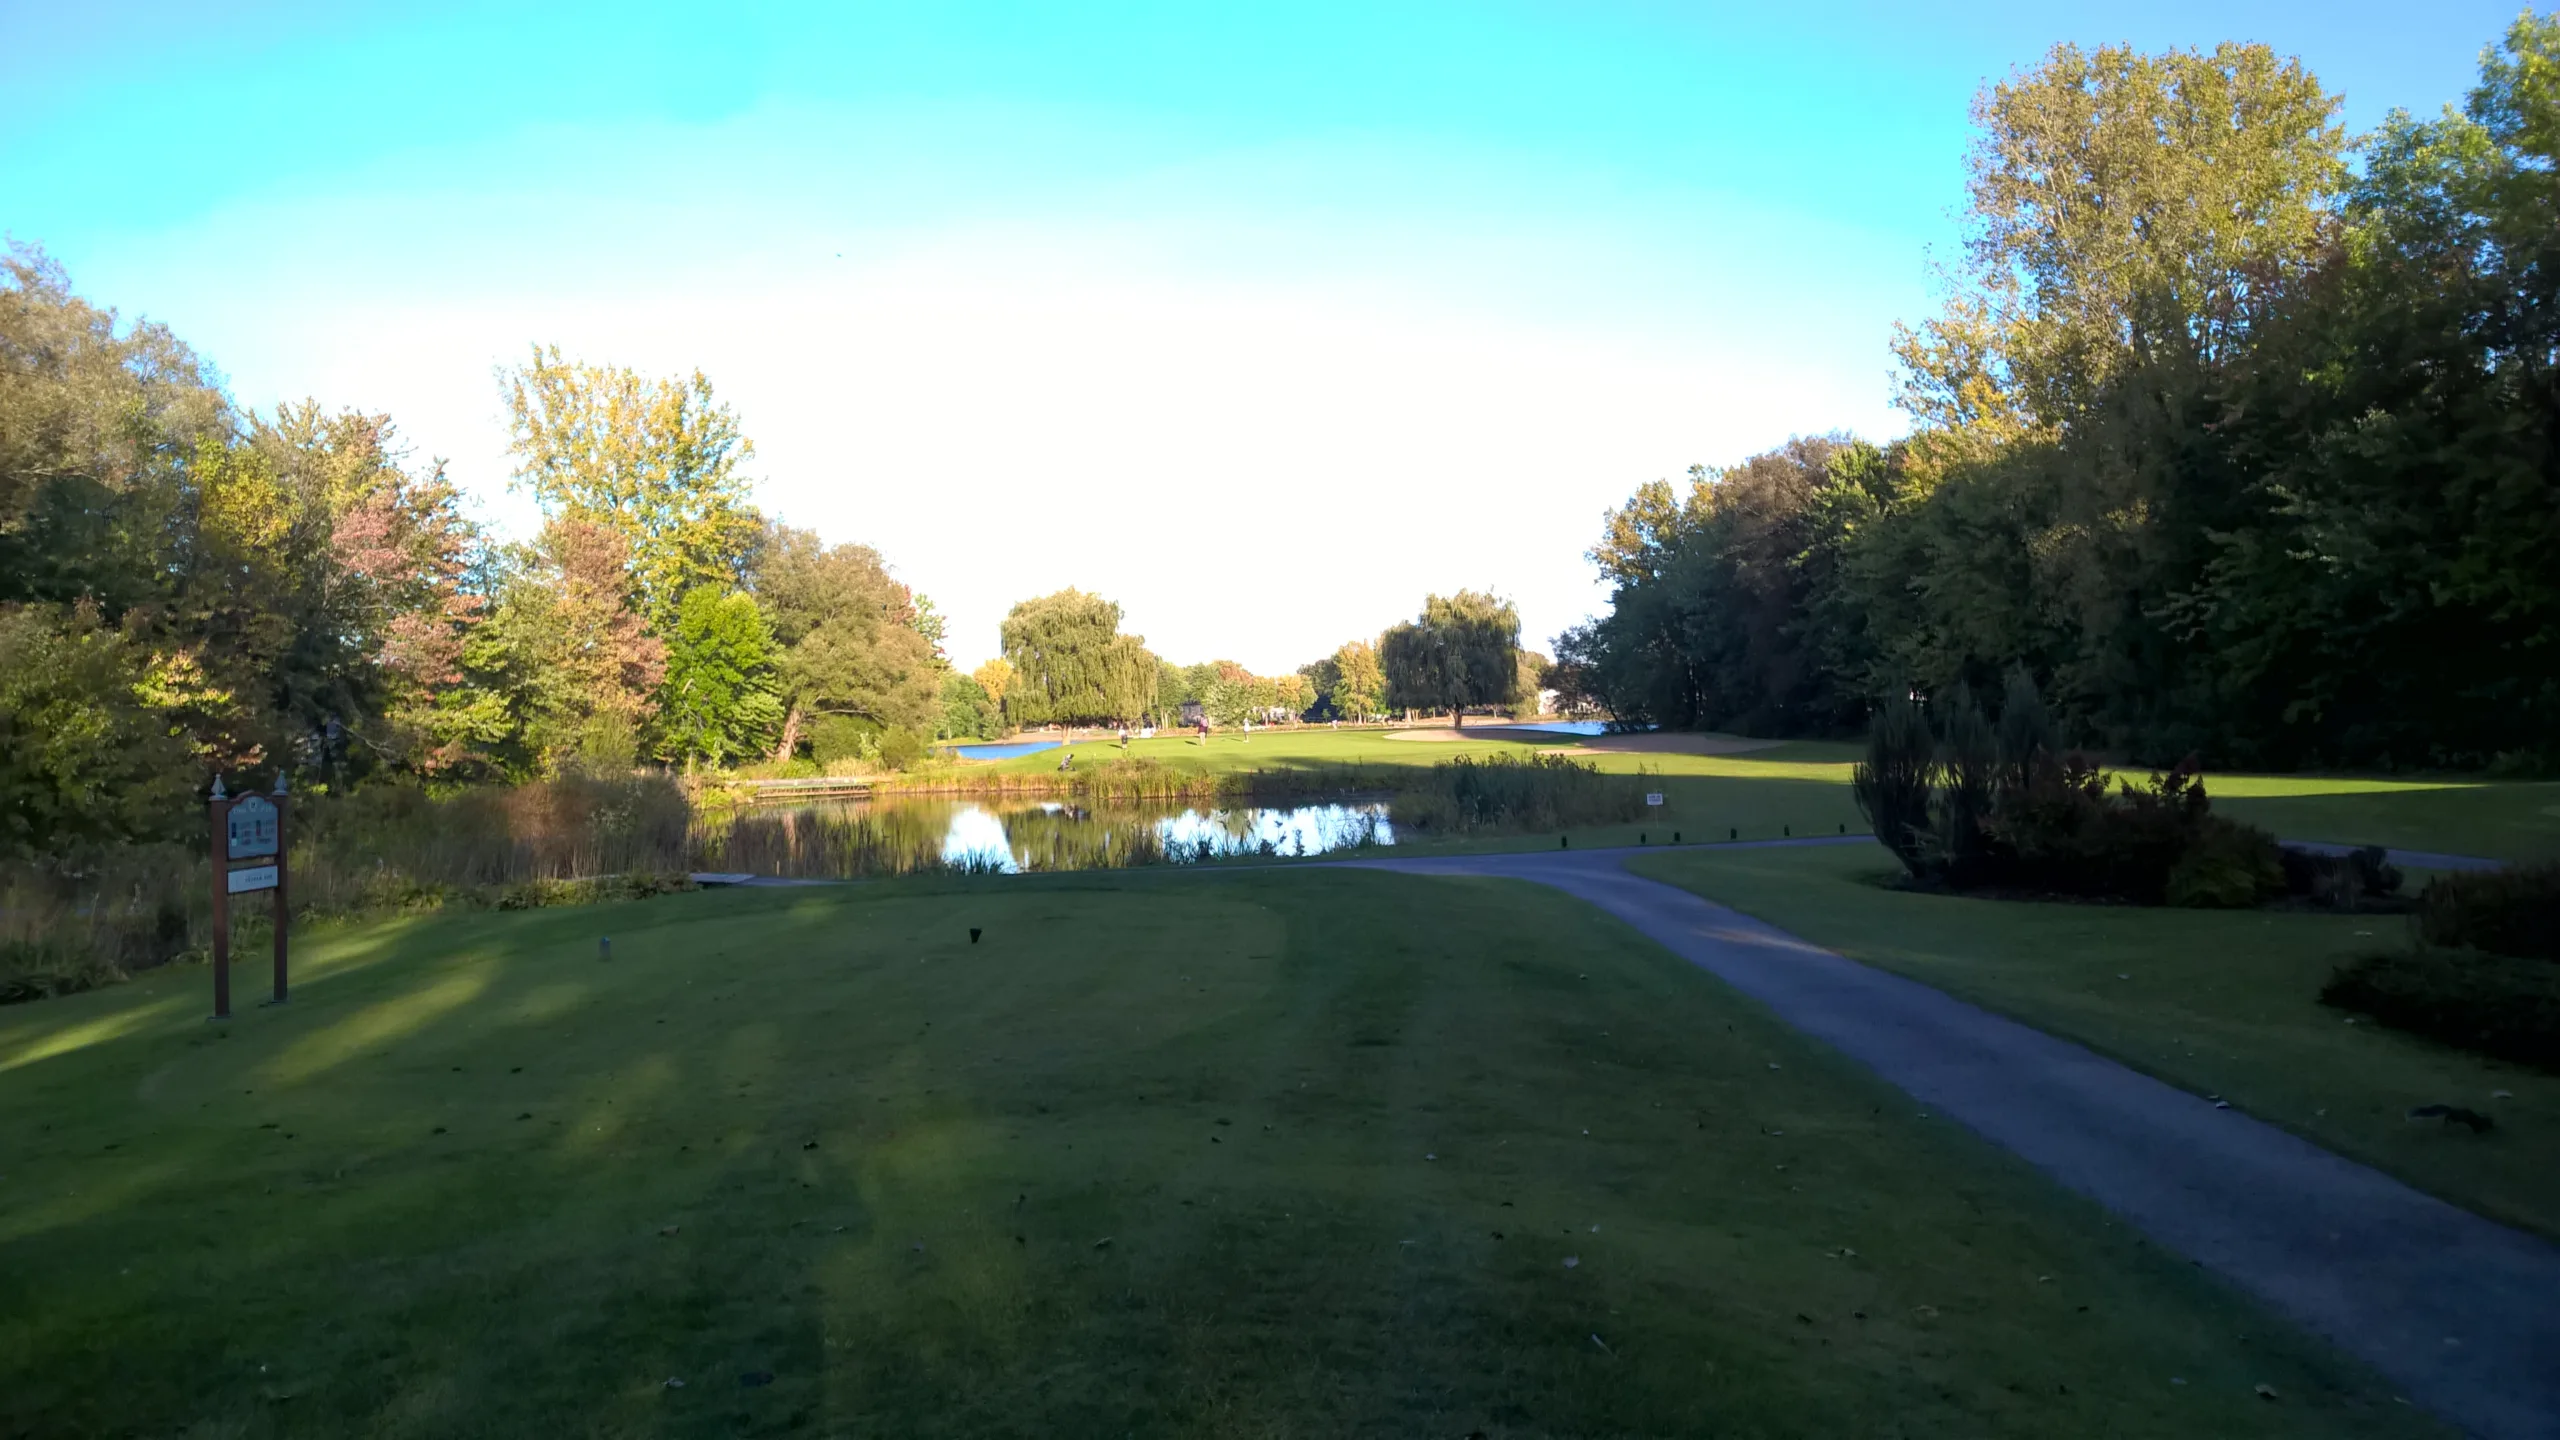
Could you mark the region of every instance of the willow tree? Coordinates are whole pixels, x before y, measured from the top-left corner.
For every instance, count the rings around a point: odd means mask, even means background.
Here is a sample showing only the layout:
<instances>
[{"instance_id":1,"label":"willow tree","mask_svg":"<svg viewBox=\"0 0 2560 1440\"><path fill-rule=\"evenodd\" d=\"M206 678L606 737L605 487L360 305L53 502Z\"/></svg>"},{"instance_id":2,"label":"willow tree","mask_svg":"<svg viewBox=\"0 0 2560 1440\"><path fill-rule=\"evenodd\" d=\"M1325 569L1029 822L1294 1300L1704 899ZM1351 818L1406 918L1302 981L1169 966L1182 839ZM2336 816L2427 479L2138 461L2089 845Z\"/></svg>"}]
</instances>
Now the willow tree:
<instances>
[{"instance_id":1,"label":"willow tree","mask_svg":"<svg viewBox=\"0 0 2560 1440\"><path fill-rule=\"evenodd\" d=\"M1393 625L1381 639L1378 654L1390 706L1427 710L1447 709L1460 727L1466 707L1507 705L1513 697L1518 674L1519 619L1515 605L1485 592L1461 590L1450 596L1429 595L1418 619Z\"/></svg>"},{"instance_id":2,"label":"willow tree","mask_svg":"<svg viewBox=\"0 0 2560 1440\"><path fill-rule=\"evenodd\" d=\"M1007 614L1000 631L1003 657L1015 673L1003 701L1006 720L1017 725L1049 723L1137 722L1157 696L1157 662L1139 636L1120 634L1121 609L1116 603L1072 588L1015 604Z\"/></svg>"}]
</instances>

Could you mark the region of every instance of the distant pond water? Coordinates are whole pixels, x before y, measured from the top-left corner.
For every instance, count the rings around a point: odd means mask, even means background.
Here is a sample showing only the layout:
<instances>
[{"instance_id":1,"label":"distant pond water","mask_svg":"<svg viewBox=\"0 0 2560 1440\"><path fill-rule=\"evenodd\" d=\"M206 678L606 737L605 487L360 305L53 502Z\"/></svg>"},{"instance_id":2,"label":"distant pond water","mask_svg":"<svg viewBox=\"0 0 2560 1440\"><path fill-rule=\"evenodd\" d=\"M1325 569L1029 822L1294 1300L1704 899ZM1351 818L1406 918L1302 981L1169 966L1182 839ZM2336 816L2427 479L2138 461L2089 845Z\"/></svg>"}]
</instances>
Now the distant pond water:
<instances>
[{"instance_id":1,"label":"distant pond water","mask_svg":"<svg viewBox=\"0 0 2560 1440\"><path fill-rule=\"evenodd\" d=\"M1377 799L1281 806L1187 804L1176 802L1106 806L1002 798L898 797L786 807L771 806L705 817L694 844L707 868L790 878L842 879L938 872L994 874L1091 870L1257 856L1304 857L1396 843L1388 803Z\"/></svg>"},{"instance_id":2,"label":"distant pond water","mask_svg":"<svg viewBox=\"0 0 2560 1440\"><path fill-rule=\"evenodd\" d=\"M948 752L964 759L977 760L998 760L1036 753L1060 747L1065 742L1058 740L1023 741L960 744L947 747Z\"/></svg>"}]
</instances>

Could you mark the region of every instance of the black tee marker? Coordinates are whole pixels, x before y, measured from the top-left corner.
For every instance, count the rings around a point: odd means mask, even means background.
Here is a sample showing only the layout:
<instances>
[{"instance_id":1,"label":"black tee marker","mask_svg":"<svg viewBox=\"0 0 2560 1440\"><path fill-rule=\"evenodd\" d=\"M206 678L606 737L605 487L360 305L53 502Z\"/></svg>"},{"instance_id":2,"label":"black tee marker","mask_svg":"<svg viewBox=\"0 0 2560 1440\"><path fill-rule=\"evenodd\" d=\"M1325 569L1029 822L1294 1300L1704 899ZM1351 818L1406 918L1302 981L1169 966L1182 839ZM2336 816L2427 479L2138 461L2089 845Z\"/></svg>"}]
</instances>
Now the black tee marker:
<instances>
[{"instance_id":1,"label":"black tee marker","mask_svg":"<svg viewBox=\"0 0 2560 1440\"><path fill-rule=\"evenodd\" d=\"M970 941L973 944L978 943L981 933L980 927L971 927L969 931Z\"/></svg>"}]
</instances>

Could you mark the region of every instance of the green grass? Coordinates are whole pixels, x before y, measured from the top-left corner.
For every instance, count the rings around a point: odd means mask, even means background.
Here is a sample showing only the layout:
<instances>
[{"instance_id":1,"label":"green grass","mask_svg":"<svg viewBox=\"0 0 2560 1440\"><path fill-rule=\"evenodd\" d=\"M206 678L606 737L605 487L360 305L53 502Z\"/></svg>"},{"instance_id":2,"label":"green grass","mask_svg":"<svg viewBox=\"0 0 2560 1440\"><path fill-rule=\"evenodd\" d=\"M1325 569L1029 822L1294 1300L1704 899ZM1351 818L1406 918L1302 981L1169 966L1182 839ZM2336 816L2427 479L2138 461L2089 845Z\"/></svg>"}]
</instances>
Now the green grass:
<instances>
[{"instance_id":1,"label":"green grass","mask_svg":"<svg viewBox=\"0 0 2560 1440\"><path fill-rule=\"evenodd\" d=\"M2213 1096L2489 1216L2560 1237L2560 1078L2501 1064L2348 1018L2316 1002L2320 989L2341 962L2408 943L2404 918L2295 912L2223 912L2015 902L1895 891L1873 883L1896 869L1880 846L1690 853L1640 857L1631 867L1757 916L1843 954L1900 973L2108 1054L2189 1090ZM2486 1137L2405 1120L2409 1108L2442 1101L2492 1114L2499 1127Z\"/></svg>"},{"instance_id":2,"label":"green grass","mask_svg":"<svg viewBox=\"0 0 2560 1440\"><path fill-rule=\"evenodd\" d=\"M2523 861L2560 858L2560 783L2472 782L2399 782L2325 777L2207 777L2218 810L2290 838L2331 840Z\"/></svg>"},{"instance_id":3,"label":"green grass","mask_svg":"<svg viewBox=\"0 0 2560 1440\"><path fill-rule=\"evenodd\" d=\"M2109 1436L2434 1434L2360 1370L1948 1122L1937 1120L1612 921L1541 888L1366 873L1130 874L687 895L578 911L456 915L311 932L295 1002L208 1026L200 967L0 1015L0 1433L226 1435L1300 1434Z\"/></svg>"}]
</instances>

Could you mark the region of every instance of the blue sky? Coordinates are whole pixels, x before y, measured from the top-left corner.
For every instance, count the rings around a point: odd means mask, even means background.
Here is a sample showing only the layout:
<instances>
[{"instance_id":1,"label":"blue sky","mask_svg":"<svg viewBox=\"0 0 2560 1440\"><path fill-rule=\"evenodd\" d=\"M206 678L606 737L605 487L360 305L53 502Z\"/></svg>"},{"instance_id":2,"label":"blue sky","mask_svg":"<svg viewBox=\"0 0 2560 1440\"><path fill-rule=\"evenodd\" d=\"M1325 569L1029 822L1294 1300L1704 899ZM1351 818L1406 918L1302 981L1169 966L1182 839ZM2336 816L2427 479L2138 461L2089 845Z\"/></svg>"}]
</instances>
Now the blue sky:
<instances>
[{"instance_id":1,"label":"blue sky","mask_svg":"<svg viewBox=\"0 0 2560 1440\"><path fill-rule=\"evenodd\" d=\"M1069 583L1111 594L1163 654L1286 669L1413 610L1424 590L1487 585L1517 597L1534 643L1601 603L1582 558L1603 509L1641 482L1835 427L1890 435L1888 330L1931 309L1928 254L1951 241L1973 92L2061 40L2162 46L2259 39L2303 58L2346 102L2351 126L2459 99L2509 3L2061 5L1333 5L600 6L82 5L0 7L0 229L48 247L92 298L172 324L256 407L303 396L392 414L421 455L443 456L494 525L521 531L531 512L508 488L493 368L546 341L589 359L709 373L757 439L764 504L835 539L871 542L952 616L955 659L983 658L1007 603Z\"/></svg>"}]
</instances>

